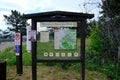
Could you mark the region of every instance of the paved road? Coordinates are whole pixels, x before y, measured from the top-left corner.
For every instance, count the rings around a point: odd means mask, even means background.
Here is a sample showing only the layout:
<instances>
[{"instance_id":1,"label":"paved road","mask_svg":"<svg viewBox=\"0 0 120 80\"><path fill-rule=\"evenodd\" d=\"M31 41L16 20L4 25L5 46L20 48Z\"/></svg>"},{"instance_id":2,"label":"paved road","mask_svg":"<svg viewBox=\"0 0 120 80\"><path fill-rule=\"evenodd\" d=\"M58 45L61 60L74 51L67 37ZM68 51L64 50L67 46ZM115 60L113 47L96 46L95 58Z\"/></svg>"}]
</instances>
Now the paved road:
<instances>
[{"instance_id":1,"label":"paved road","mask_svg":"<svg viewBox=\"0 0 120 80\"><path fill-rule=\"evenodd\" d=\"M4 42L0 43L0 51L10 47L14 46L14 42ZM23 42L22 45L26 44L26 42Z\"/></svg>"},{"instance_id":2,"label":"paved road","mask_svg":"<svg viewBox=\"0 0 120 80\"><path fill-rule=\"evenodd\" d=\"M6 49L6 48L14 46L14 42L2 42L0 45L0 51Z\"/></svg>"}]
</instances>

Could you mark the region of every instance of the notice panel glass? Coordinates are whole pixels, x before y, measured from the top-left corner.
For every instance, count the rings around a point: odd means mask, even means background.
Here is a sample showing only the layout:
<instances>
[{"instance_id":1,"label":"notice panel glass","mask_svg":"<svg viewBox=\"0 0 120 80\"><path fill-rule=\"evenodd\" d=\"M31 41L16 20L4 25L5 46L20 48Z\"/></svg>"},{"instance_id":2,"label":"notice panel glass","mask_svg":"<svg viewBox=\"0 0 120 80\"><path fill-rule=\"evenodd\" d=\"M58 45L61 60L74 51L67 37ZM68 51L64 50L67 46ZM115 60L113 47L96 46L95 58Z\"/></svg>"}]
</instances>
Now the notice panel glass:
<instances>
[{"instance_id":1,"label":"notice panel glass","mask_svg":"<svg viewBox=\"0 0 120 80\"><path fill-rule=\"evenodd\" d=\"M40 58L73 58L80 57L80 38L78 38L77 33L77 28L73 27L75 28L69 27L46 27L46 30L39 31L40 34L36 36L38 37L37 42L37 57Z\"/></svg>"}]
</instances>

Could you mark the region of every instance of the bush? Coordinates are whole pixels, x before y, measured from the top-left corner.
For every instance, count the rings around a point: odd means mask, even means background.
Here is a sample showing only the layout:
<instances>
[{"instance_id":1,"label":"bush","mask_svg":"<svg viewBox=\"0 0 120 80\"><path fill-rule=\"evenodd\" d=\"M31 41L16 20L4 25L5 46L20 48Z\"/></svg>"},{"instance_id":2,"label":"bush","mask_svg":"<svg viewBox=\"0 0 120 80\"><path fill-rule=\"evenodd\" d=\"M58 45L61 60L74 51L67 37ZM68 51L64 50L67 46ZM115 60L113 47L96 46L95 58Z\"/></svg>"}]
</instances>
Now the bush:
<instances>
[{"instance_id":1,"label":"bush","mask_svg":"<svg viewBox=\"0 0 120 80\"><path fill-rule=\"evenodd\" d=\"M95 28L91 30L91 33L89 39L90 39L91 53L95 55L93 56L98 56L103 53L103 48L102 43L101 39L102 40L99 35L99 28L97 22L96 25L93 25Z\"/></svg>"},{"instance_id":2,"label":"bush","mask_svg":"<svg viewBox=\"0 0 120 80\"><path fill-rule=\"evenodd\" d=\"M5 50L0 52L0 61L5 61L6 60L7 61L7 65L14 65L16 62L16 58L14 53L10 51L14 48L12 47L9 48L5 49Z\"/></svg>"}]
</instances>

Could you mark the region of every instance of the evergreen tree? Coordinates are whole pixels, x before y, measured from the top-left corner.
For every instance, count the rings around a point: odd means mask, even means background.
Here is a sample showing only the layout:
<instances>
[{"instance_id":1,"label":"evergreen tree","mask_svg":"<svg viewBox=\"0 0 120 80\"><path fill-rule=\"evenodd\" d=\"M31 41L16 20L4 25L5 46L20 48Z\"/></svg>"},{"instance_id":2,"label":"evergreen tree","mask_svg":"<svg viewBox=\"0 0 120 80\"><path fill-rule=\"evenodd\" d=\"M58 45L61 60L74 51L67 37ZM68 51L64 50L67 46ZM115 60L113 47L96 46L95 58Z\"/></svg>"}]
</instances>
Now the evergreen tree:
<instances>
[{"instance_id":1,"label":"evergreen tree","mask_svg":"<svg viewBox=\"0 0 120 80\"><path fill-rule=\"evenodd\" d=\"M5 15L3 15L7 24L10 25L12 25L12 27L8 27L9 30L12 31L17 32L21 32L24 36L26 33L26 26L28 25L27 21L24 17L24 14L22 14L19 12L15 10L11 10L11 14L9 16Z\"/></svg>"}]
</instances>

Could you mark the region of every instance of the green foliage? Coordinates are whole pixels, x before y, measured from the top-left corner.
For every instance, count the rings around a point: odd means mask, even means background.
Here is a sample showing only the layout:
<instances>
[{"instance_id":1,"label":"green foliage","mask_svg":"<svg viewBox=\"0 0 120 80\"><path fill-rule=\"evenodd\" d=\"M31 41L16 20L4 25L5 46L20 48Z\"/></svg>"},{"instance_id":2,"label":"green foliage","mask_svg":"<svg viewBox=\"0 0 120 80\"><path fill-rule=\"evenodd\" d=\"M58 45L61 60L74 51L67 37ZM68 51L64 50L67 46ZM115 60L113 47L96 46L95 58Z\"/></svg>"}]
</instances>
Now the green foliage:
<instances>
[{"instance_id":1,"label":"green foliage","mask_svg":"<svg viewBox=\"0 0 120 80\"><path fill-rule=\"evenodd\" d=\"M7 64L10 65L14 65L16 62L16 58L14 53L13 52L9 52L14 48L11 47L6 49L5 50L0 52L0 61L7 61Z\"/></svg>"},{"instance_id":2,"label":"green foliage","mask_svg":"<svg viewBox=\"0 0 120 80\"><path fill-rule=\"evenodd\" d=\"M3 15L7 24L10 25L12 25L12 27L8 27L9 30L12 31L17 32L21 32L24 36L26 33L26 25L28 25L27 21L24 17L24 14L22 14L19 12L15 10L11 10L11 14L9 16L5 15Z\"/></svg>"},{"instance_id":3,"label":"green foliage","mask_svg":"<svg viewBox=\"0 0 120 80\"><path fill-rule=\"evenodd\" d=\"M28 53L26 49L26 46L24 44L22 48L23 50L22 49L23 57L23 65L28 66L30 66L32 64L31 57L31 53Z\"/></svg>"},{"instance_id":4,"label":"green foliage","mask_svg":"<svg viewBox=\"0 0 120 80\"><path fill-rule=\"evenodd\" d=\"M71 69L77 72L80 72L80 67L81 67L80 63L72 63L70 67L71 67Z\"/></svg>"},{"instance_id":5,"label":"green foliage","mask_svg":"<svg viewBox=\"0 0 120 80\"><path fill-rule=\"evenodd\" d=\"M9 47L11 48L8 48L0 52L0 61L7 61L7 65L12 66L10 65L15 65L16 63L16 57L14 47ZM27 53L25 44L23 47L22 55L23 53L23 65L31 65L31 53Z\"/></svg>"},{"instance_id":6,"label":"green foliage","mask_svg":"<svg viewBox=\"0 0 120 80\"><path fill-rule=\"evenodd\" d=\"M103 50L102 46L103 48L101 39L99 35L99 28L97 23L94 25L91 26L96 26L94 27L96 28L92 29L89 39L90 37L90 44L92 52L92 54L96 55L100 55L103 51Z\"/></svg>"},{"instance_id":7,"label":"green foliage","mask_svg":"<svg viewBox=\"0 0 120 80\"><path fill-rule=\"evenodd\" d=\"M61 68L65 70L69 69L71 65L71 63L62 62L60 63L56 63L56 66Z\"/></svg>"},{"instance_id":8,"label":"green foliage","mask_svg":"<svg viewBox=\"0 0 120 80\"><path fill-rule=\"evenodd\" d=\"M95 63L95 58L87 58L86 61L86 68L89 70L96 71L98 68L98 64Z\"/></svg>"},{"instance_id":9,"label":"green foliage","mask_svg":"<svg viewBox=\"0 0 120 80\"><path fill-rule=\"evenodd\" d=\"M102 0L102 4L104 4L100 7L102 8L102 12L100 12L104 14L102 15L106 17L112 18L116 16L120 15L120 11L119 13L120 9L120 0Z\"/></svg>"},{"instance_id":10,"label":"green foliage","mask_svg":"<svg viewBox=\"0 0 120 80\"><path fill-rule=\"evenodd\" d=\"M115 27L111 27L113 26L108 24L112 24L109 22L109 23L107 22L106 23L102 23L101 22L102 26L100 25L98 26L97 22L96 25L94 25L90 26L94 28L91 28L91 33L89 38L90 40L90 49L88 50L91 50L86 52L90 54L87 55L86 63L86 67L87 69L100 72L106 75L106 76L107 77L102 80L106 80L108 76L109 77L113 80L119 80L120 78L120 76L118 76L119 72L118 72L120 68L116 67L117 65L117 63L115 59L117 59L113 56L116 55L118 43L117 40L119 40L117 36L119 35L117 34L118 35L114 35L114 33L110 32L115 30ZM102 25L105 24L104 26ZM119 30L118 27L117 29ZM116 30L115 32L117 32ZM112 36L113 35L115 36Z\"/></svg>"},{"instance_id":11,"label":"green foliage","mask_svg":"<svg viewBox=\"0 0 120 80\"><path fill-rule=\"evenodd\" d=\"M109 61L107 62L101 66L103 68L100 68L100 72L105 73L103 74L108 75L106 76L114 80L120 80L120 76L118 74L120 70L119 66L118 68L117 65L114 63Z\"/></svg>"},{"instance_id":12,"label":"green foliage","mask_svg":"<svg viewBox=\"0 0 120 80\"><path fill-rule=\"evenodd\" d=\"M99 57L94 58L96 57L90 58L90 57L86 59L86 67L88 70L95 71L99 72L105 75L106 75L106 78L103 78L103 80L107 80L107 78L108 77L112 79L113 80L120 80L120 72L119 74L120 70L120 67L118 66L117 65L114 61L107 60L103 63L100 63L100 61Z\"/></svg>"}]
</instances>

